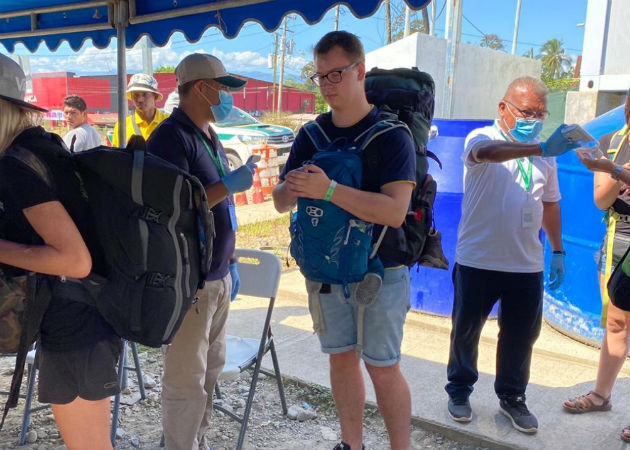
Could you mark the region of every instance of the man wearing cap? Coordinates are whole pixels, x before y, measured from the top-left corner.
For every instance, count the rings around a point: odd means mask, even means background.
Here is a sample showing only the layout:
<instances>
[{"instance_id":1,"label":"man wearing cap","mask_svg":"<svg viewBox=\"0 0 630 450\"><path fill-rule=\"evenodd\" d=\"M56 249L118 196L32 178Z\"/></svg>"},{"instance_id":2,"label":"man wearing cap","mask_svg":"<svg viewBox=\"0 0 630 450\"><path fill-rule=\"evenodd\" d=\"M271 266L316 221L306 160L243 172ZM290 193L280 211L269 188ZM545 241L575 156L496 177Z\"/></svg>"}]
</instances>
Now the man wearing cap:
<instances>
[{"instance_id":1,"label":"man wearing cap","mask_svg":"<svg viewBox=\"0 0 630 450\"><path fill-rule=\"evenodd\" d=\"M214 388L225 361L225 328L230 302L238 292L239 280L233 255L235 244L236 218L232 194L246 190L252 185L255 164L249 162L230 173L225 152L210 124L225 118L232 108L231 92L242 88L246 82L228 74L220 60L210 55L194 53L184 58L177 66L175 72L180 100L170 116L156 129L147 142L148 151L174 164L198 178L206 189L208 203L214 215L215 233L211 266L204 288L197 292L198 301L188 312L171 345L163 347L164 361L162 400L162 418L166 450L195 450L208 448L204 435L209 426Z\"/></svg>"},{"instance_id":2,"label":"man wearing cap","mask_svg":"<svg viewBox=\"0 0 630 450\"><path fill-rule=\"evenodd\" d=\"M156 102L162 101L163 96L158 90L157 80L149 74L139 73L133 75L130 79L127 88L127 98L133 101L135 108L135 112L126 117L126 143L134 135L141 135L147 140L151 134L157 127L168 115L159 110L156 106ZM118 123L115 124L112 145L115 147L120 147Z\"/></svg>"}]
</instances>

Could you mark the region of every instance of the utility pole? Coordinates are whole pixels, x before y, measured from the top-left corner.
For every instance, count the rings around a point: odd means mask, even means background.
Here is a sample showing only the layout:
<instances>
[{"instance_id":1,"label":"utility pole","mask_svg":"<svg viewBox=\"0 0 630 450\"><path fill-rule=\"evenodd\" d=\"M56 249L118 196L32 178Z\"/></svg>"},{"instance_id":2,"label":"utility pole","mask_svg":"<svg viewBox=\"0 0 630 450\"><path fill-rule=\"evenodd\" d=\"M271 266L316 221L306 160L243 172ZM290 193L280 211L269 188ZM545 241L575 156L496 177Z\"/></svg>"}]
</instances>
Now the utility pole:
<instances>
[{"instance_id":1,"label":"utility pole","mask_svg":"<svg viewBox=\"0 0 630 450\"><path fill-rule=\"evenodd\" d=\"M281 56L280 71L279 88L276 113L282 112L282 93L283 87L284 69L286 49L286 39L287 27L288 15L284 20L282 37L280 45L281 45Z\"/></svg>"},{"instance_id":2,"label":"utility pole","mask_svg":"<svg viewBox=\"0 0 630 450\"><path fill-rule=\"evenodd\" d=\"M521 6L522 0L517 0L517 5L515 19L513 37L511 54L514 55L516 52L517 41L519 25L520 17Z\"/></svg>"},{"instance_id":3,"label":"utility pole","mask_svg":"<svg viewBox=\"0 0 630 450\"><path fill-rule=\"evenodd\" d=\"M334 30L337 31L338 31L339 27L339 21L340 9L340 5L336 6L335 15L335 25Z\"/></svg>"},{"instance_id":4,"label":"utility pole","mask_svg":"<svg viewBox=\"0 0 630 450\"><path fill-rule=\"evenodd\" d=\"M275 39L274 47L273 68L273 80L272 109L272 113L275 113L276 107L276 83L277 71L278 49L278 33L274 33Z\"/></svg>"},{"instance_id":5,"label":"utility pole","mask_svg":"<svg viewBox=\"0 0 630 450\"><path fill-rule=\"evenodd\" d=\"M389 44L392 42L391 23L391 19L390 0L384 0L385 13L386 31L386 43Z\"/></svg>"},{"instance_id":6,"label":"utility pole","mask_svg":"<svg viewBox=\"0 0 630 450\"><path fill-rule=\"evenodd\" d=\"M427 6L425 6L422 10L422 11L423 33L428 34L430 34L430 30L429 19L428 15Z\"/></svg>"},{"instance_id":7,"label":"utility pole","mask_svg":"<svg viewBox=\"0 0 630 450\"><path fill-rule=\"evenodd\" d=\"M406 5L405 8L405 12L404 31L403 36L405 37L409 36L410 32L410 15L411 15L410 11L410 7Z\"/></svg>"},{"instance_id":8,"label":"utility pole","mask_svg":"<svg viewBox=\"0 0 630 450\"><path fill-rule=\"evenodd\" d=\"M457 58L457 51L461 37L461 24L463 4L463 0L446 0L446 21L445 38L447 42L445 67L443 101L441 118L446 119L451 119L453 111L453 95L455 83L455 77Z\"/></svg>"},{"instance_id":9,"label":"utility pole","mask_svg":"<svg viewBox=\"0 0 630 450\"><path fill-rule=\"evenodd\" d=\"M436 2L431 2L431 15L430 30L430 34L434 36L436 35L435 27L436 19L436 11L437 7Z\"/></svg>"},{"instance_id":10,"label":"utility pole","mask_svg":"<svg viewBox=\"0 0 630 450\"><path fill-rule=\"evenodd\" d=\"M142 54L143 68L143 72L149 75L153 75L152 52L151 53L152 44L148 37L149 36L143 36L141 43Z\"/></svg>"}]
</instances>

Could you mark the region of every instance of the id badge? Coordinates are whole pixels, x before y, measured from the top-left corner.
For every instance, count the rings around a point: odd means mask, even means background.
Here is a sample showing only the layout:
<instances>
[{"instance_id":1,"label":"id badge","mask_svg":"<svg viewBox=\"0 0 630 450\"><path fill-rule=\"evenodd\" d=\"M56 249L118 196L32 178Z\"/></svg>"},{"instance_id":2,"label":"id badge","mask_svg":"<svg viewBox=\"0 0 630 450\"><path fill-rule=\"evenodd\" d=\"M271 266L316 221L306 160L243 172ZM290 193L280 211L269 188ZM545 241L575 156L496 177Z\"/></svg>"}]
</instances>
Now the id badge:
<instances>
[{"instance_id":1,"label":"id badge","mask_svg":"<svg viewBox=\"0 0 630 450\"><path fill-rule=\"evenodd\" d=\"M521 220L522 228L527 229L535 227L534 220L534 208L529 205L524 205L522 209Z\"/></svg>"},{"instance_id":2,"label":"id badge","mask_svg":"<svg viewBox=\"0 0 630 450\"><path fill-rule=\"evenodd\" d=\"M234 204L230 203L228 206L230 222L231 227L232 231L236 232L238 230L238 226L235 208Z\"/></svg>"}]
</instances>

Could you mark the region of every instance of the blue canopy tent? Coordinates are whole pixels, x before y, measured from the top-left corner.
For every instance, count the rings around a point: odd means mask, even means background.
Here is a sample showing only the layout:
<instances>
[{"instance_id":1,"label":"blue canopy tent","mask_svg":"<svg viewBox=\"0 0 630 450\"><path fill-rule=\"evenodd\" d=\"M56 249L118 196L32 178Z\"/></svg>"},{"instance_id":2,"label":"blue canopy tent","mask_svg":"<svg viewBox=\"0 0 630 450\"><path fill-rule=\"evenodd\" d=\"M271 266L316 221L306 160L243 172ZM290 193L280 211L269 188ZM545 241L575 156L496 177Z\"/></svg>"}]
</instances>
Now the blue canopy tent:
<instances>
[{"instance_id":1,"label":"blue canopy tent","mask_svg":"<svg viewBox=\"0 0 630 450\"><path fill-rule=\"evenodd\" d=\"M319 22L328 10L337 4L344 4L359 18L370 16L376 11L382 0L311 0L299 2L292 0L1 0L0 10L0 41L9 52L14 52L16 43L21 43L33 53L43 41L51 51L57 49L62 41L67 41L72 49L79 50L87 39L91 39L94 46L98 48L107 47L113 37L117 37L117 57L118 87L126 85L126 70L125 47L131 48L142 36L147 35L156 46L164 46L174 32L181 31L189 42L197 41L209 27L217 27L226 38L235 38L245 22L256 21L266 30L271 32L279 27L285 14L294 13L301 15L308 24ZM124 142L127 105L124 89L118 89L118 107L120 142ZM412 9L419 9L427 6L431 0L404 0Z\"/></svg>"}]
</instances>

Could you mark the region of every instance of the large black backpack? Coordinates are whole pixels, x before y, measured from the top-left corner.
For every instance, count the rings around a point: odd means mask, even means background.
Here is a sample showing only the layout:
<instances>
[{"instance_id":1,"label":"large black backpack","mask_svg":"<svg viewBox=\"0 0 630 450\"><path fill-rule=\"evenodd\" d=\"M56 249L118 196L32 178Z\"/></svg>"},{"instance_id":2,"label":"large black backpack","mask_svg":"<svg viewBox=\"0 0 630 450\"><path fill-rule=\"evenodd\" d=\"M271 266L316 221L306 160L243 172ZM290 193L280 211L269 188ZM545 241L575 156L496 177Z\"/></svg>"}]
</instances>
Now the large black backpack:
<instances>
[{"instance_id":1,"label":"large black backpack","mask_svg":"<svg viewBox=\"0 0 630 450\"><path fill-rule=\"evenodd\" d=\"M407 125L413 137L416 151L416 185L413 189L410 208L402 227L387 230L379 249L379 256L410 266L418 263L430 266L444 268L443 257L439 238L436 243L440 248L433 248L432 253L437 252L443 258L423 257L427 238L436 235L433 225L433 205L438 185L428 172L428 157L434 159L441 168L441 163L435 154L427 150L431 122L434 114L434 82L430 75L415 68L395 68L390 70L374 68L366 73L365 84L366 95L369 102L377 106L383 119L390 117L398 119ZM366 152L366 164L372 171L378 167L378 159L374 150L368 148Z\"/></svg>"},{"instance_id":2,"label":"large black backpack","mask_svg":"<svg viewBox=\"0 0 630 450\"><path fill-rule=\"evenodd\" d=\"M79 180L79 185L90 207L105 261L107 273L92 273L84 280L60 279L54 284L53 291L60 290L68 298L93 304L118 335L125 339L153 347L170 343L195 298L197 290L203 287L210 264L214 234L213 216L207 205L205 190L198 180L165 160L145 152L144 139L135 136L127 149L116 149L101 147L78 153L62 152L63 158L73 169ZM51 186L54 180L45 162L25 147L11 147L6 155L19 159L37 173ZM57 135L48 134L54 145L66 147Z\"/></svg>"}]
</instances>

